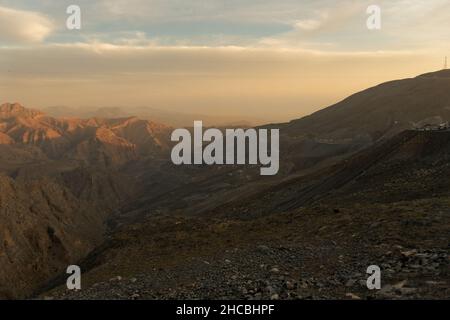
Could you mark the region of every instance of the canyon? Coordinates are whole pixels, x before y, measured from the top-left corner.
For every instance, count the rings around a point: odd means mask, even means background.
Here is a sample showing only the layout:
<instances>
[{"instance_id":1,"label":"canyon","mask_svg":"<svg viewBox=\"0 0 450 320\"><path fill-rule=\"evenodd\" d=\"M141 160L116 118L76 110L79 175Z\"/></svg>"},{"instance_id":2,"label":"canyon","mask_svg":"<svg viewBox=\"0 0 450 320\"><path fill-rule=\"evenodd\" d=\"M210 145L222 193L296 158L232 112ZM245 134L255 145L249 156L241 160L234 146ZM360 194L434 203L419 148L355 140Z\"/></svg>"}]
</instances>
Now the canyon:
<instances>
[{"instance_id":1,"label":"canyon","mask_svg":"<svg viewBox=\"0 0 450 320\"><path fill-rule=\"evenodd\" d=\"M359 273L376 262L383 264L382 270L392 270L384 278L393 285L406 279L416 289L411 297L426 298L448 296L448 265L449 197L448 166L450 138L447 132L422 132L414 129L422 123L450 121L450 73L445 70L408 79L388 82L355 94L334 105L306 117L286 123L261 126L255 129L280 129L280 170L276 176L261 176L257 165L197 166L177 166L169 159L173 143L170 138L174 128L150 120L133 117L105 118L97 117L89 118L51 117L40 111L14 103L0 105L0 298L52 297L65 299L128 298L137 294L142 298L344 298L350 289L354 295L372 298L397 297L402 288L383 291L385 295L368 293L358 287ZM83 291L77 293L67 292L59 278L69 264L81 264L83 272ZM111 280L118 276L128 281ZM425 260L418 268L417 260Z\"/></svg>"}]
</instances>

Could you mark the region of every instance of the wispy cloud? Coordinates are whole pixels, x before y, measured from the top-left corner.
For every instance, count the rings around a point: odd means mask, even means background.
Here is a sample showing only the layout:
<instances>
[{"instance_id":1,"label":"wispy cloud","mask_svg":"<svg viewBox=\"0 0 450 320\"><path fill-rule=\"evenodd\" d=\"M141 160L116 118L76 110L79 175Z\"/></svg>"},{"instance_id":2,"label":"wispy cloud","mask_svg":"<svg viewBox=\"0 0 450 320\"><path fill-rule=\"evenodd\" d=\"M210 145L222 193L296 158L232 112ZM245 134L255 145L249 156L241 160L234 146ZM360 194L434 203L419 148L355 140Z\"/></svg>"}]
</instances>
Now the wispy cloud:
<instances>
[{"instance_id":1,"label":"wispy cloud","mask_svg":"<svg viewBox=\"0 0 450 320\"><path fill-rule=\"evenodd\" d=\"M302 48L327 50L358 51L402 50L430 46L447 48L448 36L447 31L450 26L450 0L377 0L382 9L382 30L373 33L366 29L367 6L375 2L368 0L276 0L109 0L77 0L83 12L83 30L75 33L64 29L65 9L69 1L0 0L1 16L0 23L0 37L3 43L22 41L37 42L45 40L49 43L83 41L90 42L94 39L100 42L142 44L193 46L230 46L253 47L265 46L285 48ZM57 30L54 30L48 17L51 17ZM45 13L45 17L36 11Z\"/></svg>"},{"instance_id":2,"label":"wispy cloud","mask_svg":"<svg viewBox=\"0 0 450 320\"><path fill-rule=\"evenodd\" d=\"M0 42L13 43L31 43L42 42L52 31L54 27L53 24L49 18L37 12L29 11L17 10L5 7L0 7Z\"/></svg>"}]
</instances>

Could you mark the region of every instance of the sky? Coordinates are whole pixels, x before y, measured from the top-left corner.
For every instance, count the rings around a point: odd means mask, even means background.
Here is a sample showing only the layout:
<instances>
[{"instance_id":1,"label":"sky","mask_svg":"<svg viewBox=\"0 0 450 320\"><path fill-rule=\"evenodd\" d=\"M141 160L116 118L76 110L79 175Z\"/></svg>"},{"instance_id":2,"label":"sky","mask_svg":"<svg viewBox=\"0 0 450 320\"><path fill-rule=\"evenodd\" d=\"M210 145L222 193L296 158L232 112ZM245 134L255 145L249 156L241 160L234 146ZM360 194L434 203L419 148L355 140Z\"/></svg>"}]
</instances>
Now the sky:
<instances>
[{"instance_id":1,"label":"sky","mask_svg":"<svg viewBox=\"0 0 450 320\"><path fill-rule=\"evenodd\" d=\"M98 108L108 106L129 107L144 106L172 111L221 116L238 116L245 120L268 122L285 121L303 116L339 101L353 93L388 80L411 77L442 68L445 55L450 55L450 0L382 0L376 1L354 0L100 0L0 0L0 102L19 102L34 109L57 106ZM81 8L81 30L70 30L66 27L67 7L74 4ZM375 4L381 8L381 30L369 30L366 24L368 18L367 7Z\"/></svg>"}]
</instances>

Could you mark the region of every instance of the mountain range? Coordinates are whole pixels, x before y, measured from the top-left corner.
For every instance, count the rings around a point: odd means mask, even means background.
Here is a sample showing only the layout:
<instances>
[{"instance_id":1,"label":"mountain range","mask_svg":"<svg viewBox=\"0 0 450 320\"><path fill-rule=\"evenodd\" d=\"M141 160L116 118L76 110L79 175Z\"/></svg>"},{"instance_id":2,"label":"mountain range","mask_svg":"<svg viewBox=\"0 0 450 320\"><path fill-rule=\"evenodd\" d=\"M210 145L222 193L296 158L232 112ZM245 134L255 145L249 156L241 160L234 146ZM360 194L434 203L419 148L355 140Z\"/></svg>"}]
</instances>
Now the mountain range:
<instances>
[{"instance_id":1,"label":"mountain range","mask_svg":"<svg viewBox=\"0 0 450 320\"><path fill-rule=\"evenodd\" d=\"M260 119L256 116L250 121L244 121L240 116L218 116L195 113L190 113L166 110L162 110L150 107L132 107L128 106L124 107L79 107L81 108L58 106L42 108L46 114L55 117L67 117L90 118L120 118L137 117L141 119L148 119L174 127L190 127L195 120L201 119L205 125L215 127L234 126L249 127L255 123L260 124L266 122L262 119Z\"/></svg>"},{"instance_id":2,"label":"mountain range","mask_svg":"<svg viewBox=\"0 0 450 320\"><path fill-rule=\"evenodd\" d=\"M174 166L170 160L170 126L131 116L107 119L98 117L82 119L50 116L16 103L4 103L0 108L0 298L13 298L34 296L64 298L269 298L424 297L428 298L448 296L448 233L450 226L448 167L450 136L448 131L417 131L426 124L442 124L450 119L450 70L443 70L414 78L388 82L355 94L334 105L303 118L286 123L266 125L262 127L280 129L280 173L274 177L261 177L255 166ZM376 261L392 272L385 276L390 286L381 294L366 293L358 284L365 265ZM65 266L79 262L83 269L83 282L87 289L77 293L66 292L62 286ZM410 282L411 288L393 287L404 278ZM418 268L416 259L425 259Z\"/></svg>"},{"instance_id":3,"label":"mountain range","mask_svg":"<svg viewBox=\"0 0 450 320\"><path fill-rule=\"evenodd\" d=\"M66 118L55 118L47 116L43 113L32 109L27 109L20 105L7 103L0 106L0 144L5 145L20 145L39 148L49 159L69 159L82 161L88 164L120 165L136 158L140 155L148 155L162 152L169 147L167 137L170 128L160 124L145 120L140 120L134 117L115 119L92 118L88 119Z\"/></svg>"}]
</instances>

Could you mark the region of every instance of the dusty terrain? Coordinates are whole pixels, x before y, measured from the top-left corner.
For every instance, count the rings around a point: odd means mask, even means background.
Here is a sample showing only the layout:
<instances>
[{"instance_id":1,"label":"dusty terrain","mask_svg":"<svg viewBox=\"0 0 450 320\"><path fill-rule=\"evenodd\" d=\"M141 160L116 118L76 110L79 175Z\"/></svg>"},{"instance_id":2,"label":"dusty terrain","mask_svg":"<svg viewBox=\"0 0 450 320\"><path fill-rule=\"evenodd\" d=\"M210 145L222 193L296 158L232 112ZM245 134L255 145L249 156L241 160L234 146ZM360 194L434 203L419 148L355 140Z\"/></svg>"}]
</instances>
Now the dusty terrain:
<instances>
[{"instance_id":1,"label":"dusty terrain","mask_svg":"<svg viewBox=\"0 0 450 320\"><path fill-rule=\"evenodd\" d=\"M260 177L258 167L226 166L175 166L169 160L171 128L155 122L129 117L115 119L97 118L56 118L14 103L2 104L0 111L0 298L127 299L218 298L266 299L449 298L450 131L418 131L412 129L428 124L438 124L450 120L450 75L447 70L413 78L389 82L356 94L335 105L304 118L287 123L265 126L281 128L280 173L274 177ZM65 267L69 264L81 264L83 271L83 291L70 293L64 288ZM367 267L374 263L382 268L382 291L369 291L364 285Z\"/></svg>"},{"instance_id":2,"label":"dusty terrain","mask_svg":"<svg viewBox=\"0 0 450 320\"><path fill-rule=\"evenodd\" d=\"M372 298L387 299L448 298L450 293L450 233L450 179L445 178L450 172L450 132L422 132L412 131L403 133L391 140L363 151L319 174L314 180L307 176L296 179L296 183L281 183L275 193L263 192L259 195L233 202L209 212L191 216L153 216L137 223L123 227L112 235L104 247L92 254L85 262L84 289L76 293L67 292L63 286L40 297L79 299L172 299L176 298L201 299L240 298L245 299L345 299ZM367 267L376 264L382 269L383 287L380 291L369 291L365 284ZM282 197L296 199L296 208L278 206L273 199ZM373 159L374 151L378 154L377 159L361 167L361 158ZM337 176L342 183L335 184L332 176ZM310 196L302 199L307 190ZM303 178L306 186L299 183Z\"/></svg>"}]
</instances>

